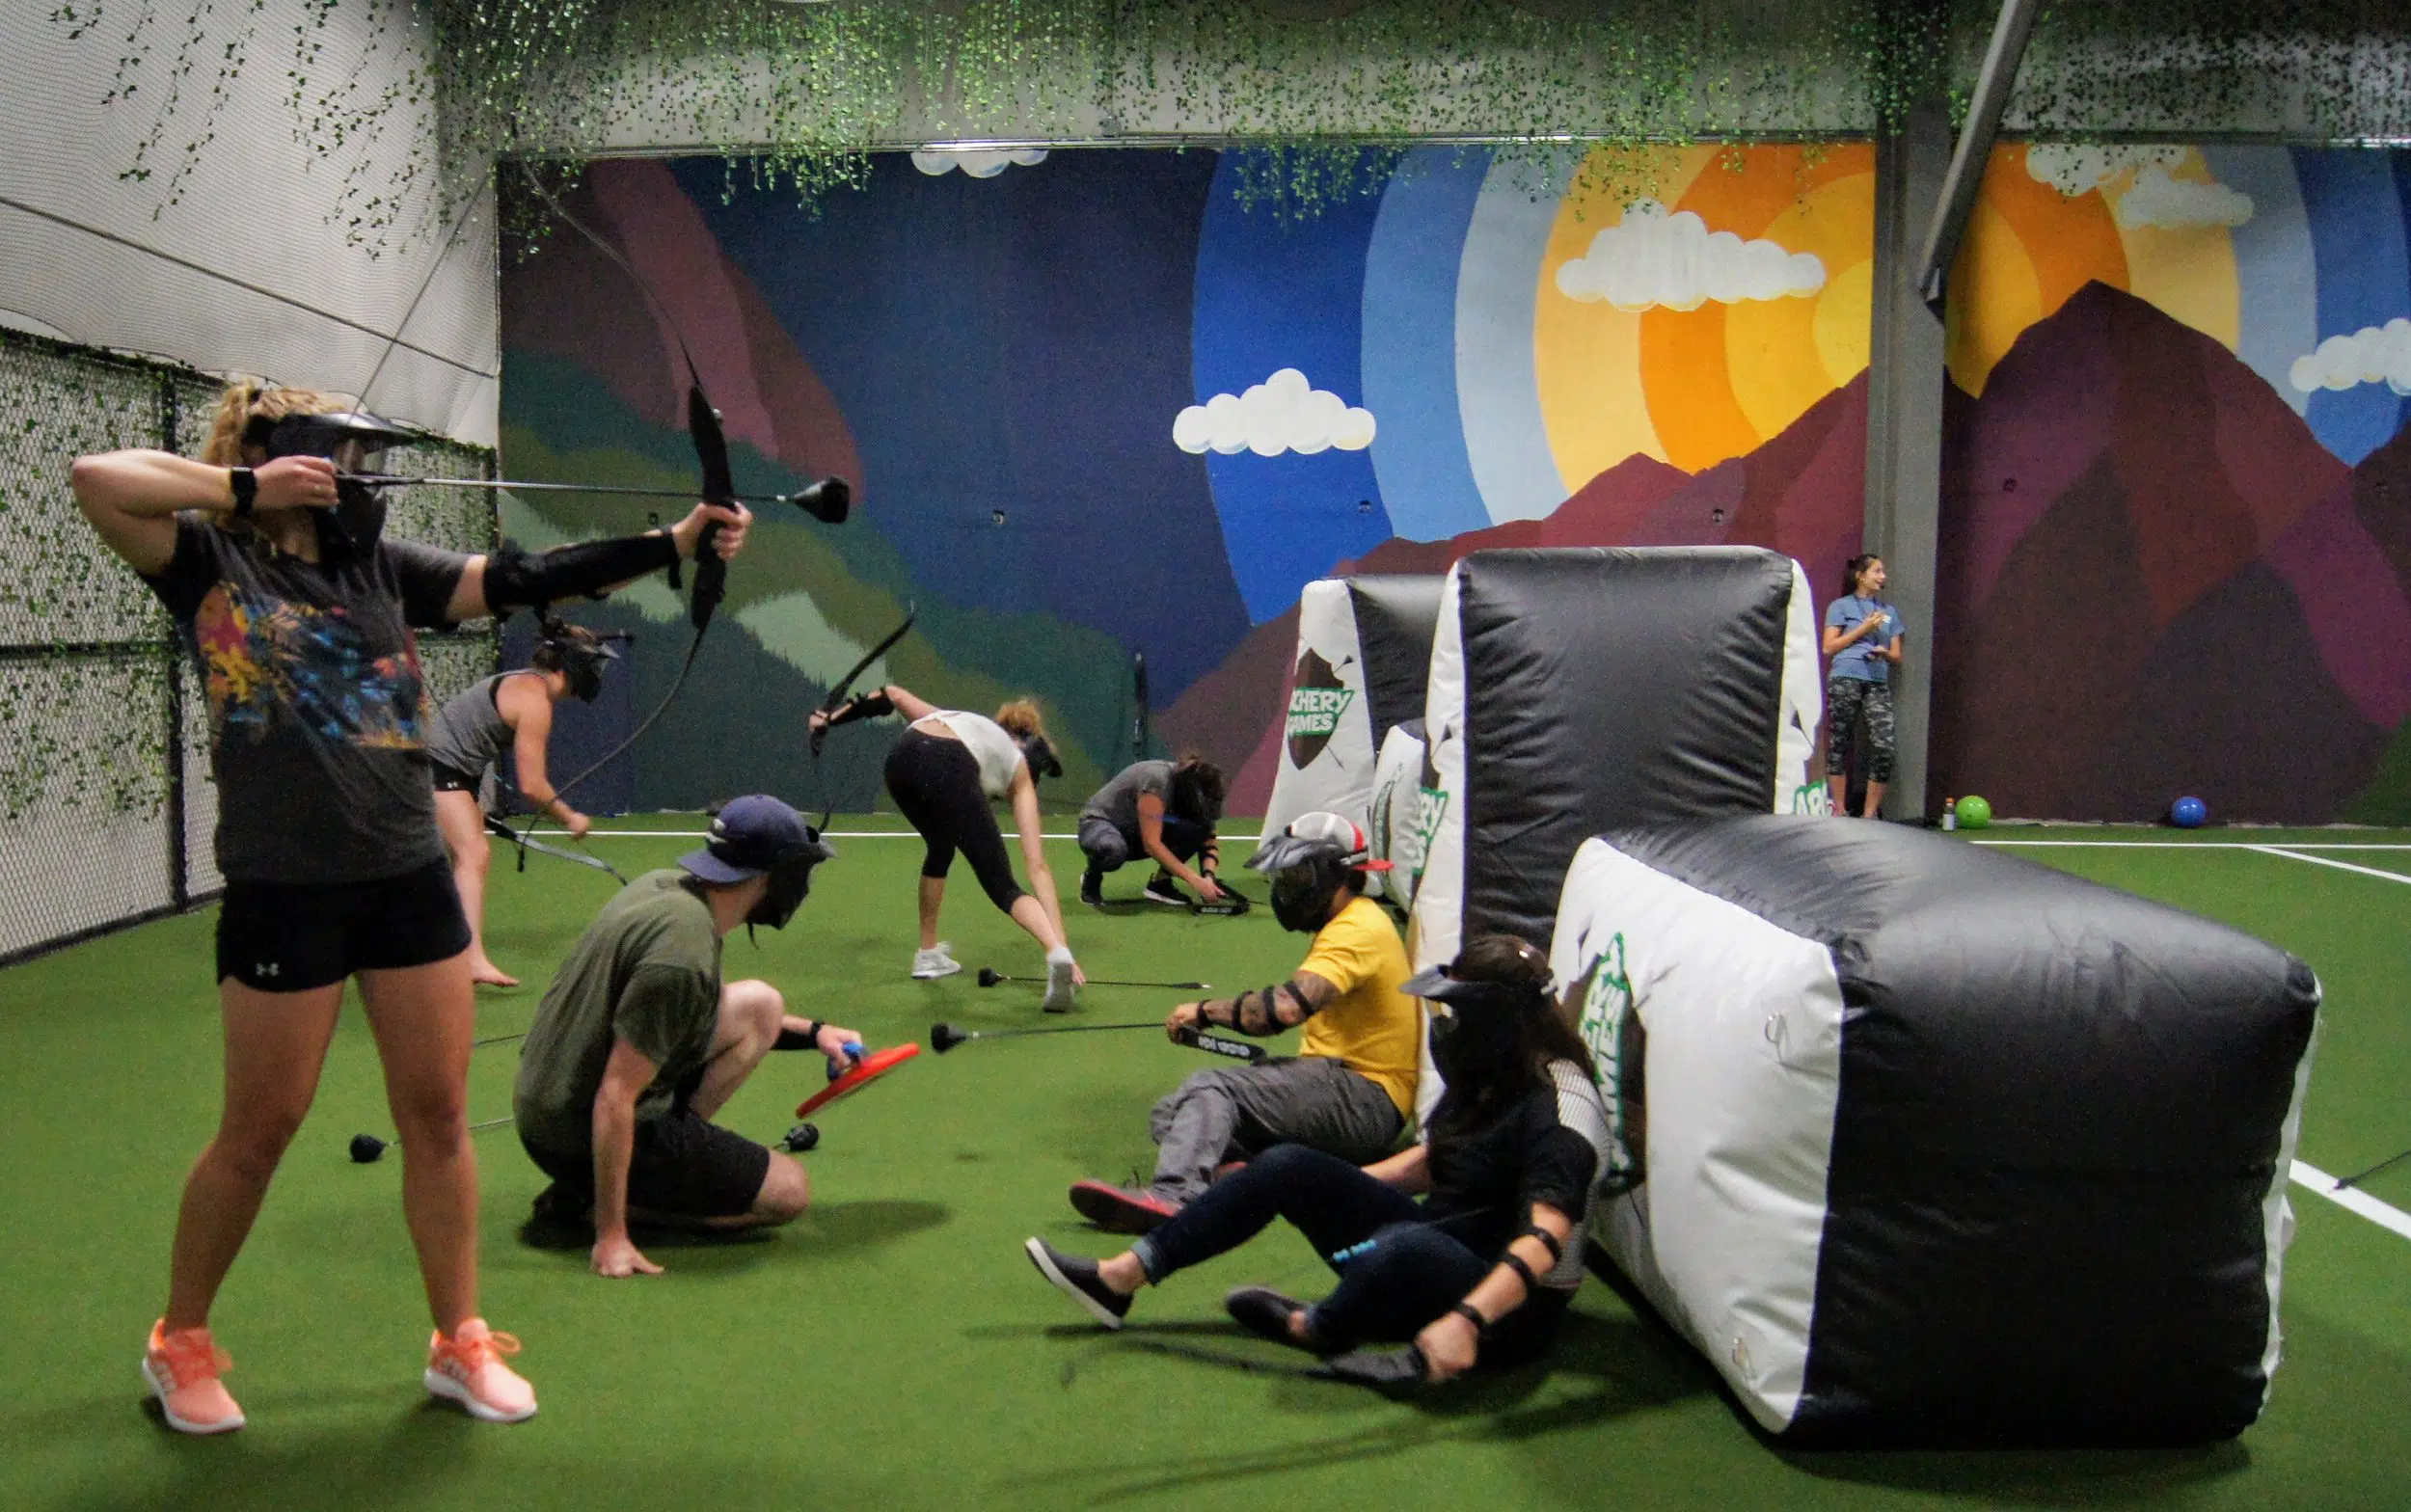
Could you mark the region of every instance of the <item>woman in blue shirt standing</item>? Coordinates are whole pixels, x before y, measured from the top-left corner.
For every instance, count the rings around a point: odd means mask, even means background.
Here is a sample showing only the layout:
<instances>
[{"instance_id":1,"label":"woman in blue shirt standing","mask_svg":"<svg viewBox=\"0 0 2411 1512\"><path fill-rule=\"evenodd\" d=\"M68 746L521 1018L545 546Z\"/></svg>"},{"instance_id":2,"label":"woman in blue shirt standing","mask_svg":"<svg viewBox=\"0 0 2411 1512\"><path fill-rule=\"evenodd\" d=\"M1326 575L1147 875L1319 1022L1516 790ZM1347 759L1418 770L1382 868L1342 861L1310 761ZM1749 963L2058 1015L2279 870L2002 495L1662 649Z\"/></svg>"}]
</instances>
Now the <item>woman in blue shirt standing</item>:
<instances>
[{"instance_id":1,"label":"woman in blue shirt standing","mask_svg":"<svg viewBox=\"0 0 2411 1512\"><path fill-rule=\"evenodd\" d=\"M1830 659L1827 690L1829 781L1833 812L1847 815L1847 762L1862 722L1869 739L1863 817L1878 816L1895 757L1894 716L1887 673L1902 661L1903 623L1895 607L1877 599L1886 581L1884 563L1874 554L1859 554L1846 564L1843 595L1829 604L1825 614L1821 650Z\"/></svg>"}]
</instances>

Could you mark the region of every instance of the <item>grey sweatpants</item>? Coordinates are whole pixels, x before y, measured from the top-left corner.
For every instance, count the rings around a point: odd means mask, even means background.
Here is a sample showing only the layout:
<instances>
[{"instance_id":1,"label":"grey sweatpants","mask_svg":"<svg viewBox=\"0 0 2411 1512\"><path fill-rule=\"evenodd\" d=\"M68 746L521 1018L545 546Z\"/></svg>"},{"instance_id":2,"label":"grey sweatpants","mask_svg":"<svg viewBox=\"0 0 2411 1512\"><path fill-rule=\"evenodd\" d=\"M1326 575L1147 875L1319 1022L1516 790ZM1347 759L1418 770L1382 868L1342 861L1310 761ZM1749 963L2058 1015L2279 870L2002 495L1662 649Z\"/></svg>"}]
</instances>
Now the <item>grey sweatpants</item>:
<instances>
[{"instance_id":1,"label":"grey sweatpants","mask_svg":"<svg viewBox=\"0 0 2411 1512\"><path fill-rule=\"evenodd\" d=\"M1196 1072L1152 1108L1151 1133L1160 1148L1151 1190L1170 1202L1186 1203L1206 1191L1215 1168L1227 1159L1250 1157L1284 1143L1297 1143L1361 1166L1389 1155L1404 1124L1403 1116L1379 1085L1330 1057L1309 1056Z\"/></svg>"}]
</instances>

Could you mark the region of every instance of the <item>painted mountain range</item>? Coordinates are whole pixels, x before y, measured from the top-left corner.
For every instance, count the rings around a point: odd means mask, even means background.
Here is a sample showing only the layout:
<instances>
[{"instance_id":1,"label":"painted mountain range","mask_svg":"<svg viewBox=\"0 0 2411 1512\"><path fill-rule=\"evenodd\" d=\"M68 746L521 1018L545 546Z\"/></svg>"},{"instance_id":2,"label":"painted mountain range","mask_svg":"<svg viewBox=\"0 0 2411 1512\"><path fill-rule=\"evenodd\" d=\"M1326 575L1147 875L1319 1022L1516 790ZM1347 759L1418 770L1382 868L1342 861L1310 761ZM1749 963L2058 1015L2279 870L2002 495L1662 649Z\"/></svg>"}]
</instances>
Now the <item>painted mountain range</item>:
<instances>
[{"instance_id":1,"label":"painted mountain range","mask_svg":"<svg viewBox=\"0 0 2411 1512\"><path fill-rule=\"evenodd\" d=\"M1545 519L1505 523L1429 543L1392 539L1360 557L1333 563L1334 573L1438 573L1471 551L1513 547L1754 545L1773 547L1800 560L1823 594L1856 547L1862 515L1867 378L1863 372L1754 451L1693 474L1643 455L1631 458L1594 477ZM1211 755L1233 772L1232 812L1262 812L1275 772L1287 673L1295 651L1295 608L1251 631L1222 666L1196 684L1159 722L1168 742Z\"/></svg>"},{"instance_id":2,"label":"painted mountain range","mask_svg":"<svg viewBox=\"0 0 2411 1512\"><path fill-rule=\"evenodd\" d=\"M1937 794L1981 792L2001 814L2149 821L2184 793L2205 798L2213 815L2294 823L2411 818L2411 771L2396 743L2411 707L2411 430L2348 469L2268 385L2221 345L2132 296L2094 283L2020 338L1977 398L1951 392L1940 533L1933 778Z\"/></svg>"},{"instance_id":3,"label":"painted mountain range","mask_svg":"<svg viewBox=\"0 0 2411 1512\"><path fill-rule=\"evenodd\" d=\"M2214 815L2290 823L2411 823L2411 428L2351 469L2319 445L2300 416L2228 349L2129 294L2093 283L2020 338L1978 396L1948 393L1936 627L1910 653L1937 645L1931 772L1935 797L1981 792L2001 815L2150 821L2181 793L2204 797ZM1866 415L1864 374L1756 450L1695 475L1639 457L1600 474L1551 515L1425 543L1393 540L1334 571L1438 572L1470 551L1504 546L1761 544L1801 559L1822 602L1859 537ZM1260 626L1160 721L1165 734L1235 767L1233 812L1258 810L1270 792L1295 611Z\"/></svg>"}]
</instances>

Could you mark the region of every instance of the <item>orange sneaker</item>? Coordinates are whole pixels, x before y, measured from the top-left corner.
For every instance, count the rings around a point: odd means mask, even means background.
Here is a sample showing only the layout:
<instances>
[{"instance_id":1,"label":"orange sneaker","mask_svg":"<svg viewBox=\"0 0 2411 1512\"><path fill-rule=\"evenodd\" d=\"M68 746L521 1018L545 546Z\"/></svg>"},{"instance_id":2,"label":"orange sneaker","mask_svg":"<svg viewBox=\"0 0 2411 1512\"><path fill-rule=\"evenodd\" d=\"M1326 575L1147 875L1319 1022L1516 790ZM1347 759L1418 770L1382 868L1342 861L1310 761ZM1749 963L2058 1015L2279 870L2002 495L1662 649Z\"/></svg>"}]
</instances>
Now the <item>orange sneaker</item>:
<instances>
[{"instance_id":1,"label":"orange sneaker","mask_svg":"<svg viewBox=\"0 0 2411 1512\"><path fill-rule=\"evenodd\" d=\"M460 1403L474 1418L490 1422L518 1422L534 1416L538 1408L531 1385L503 1363L503 1357L518 1354L522 1345L512 1335L493 1332L482 1318L472 1318L463 1323L449 1338L439 1332L432 1336L424 1385L431 1393Z\"/></svg>"},{"instance_id":2,"label":"orange sneaker","mask_svg":"<svg viewBox=\"0 0 2411 1512\"><path fill-rule=\"evenodd\" d=\"M245 1426L245 1418L220 1378L231 1362L215 1344L208 1328L200 1327L166 1333L163 1319L153 1325L141 1365L144 1378L160 1403L166 1423L178 1432L199 1435L226 1433Z\"/></svg>"}]
</instances>

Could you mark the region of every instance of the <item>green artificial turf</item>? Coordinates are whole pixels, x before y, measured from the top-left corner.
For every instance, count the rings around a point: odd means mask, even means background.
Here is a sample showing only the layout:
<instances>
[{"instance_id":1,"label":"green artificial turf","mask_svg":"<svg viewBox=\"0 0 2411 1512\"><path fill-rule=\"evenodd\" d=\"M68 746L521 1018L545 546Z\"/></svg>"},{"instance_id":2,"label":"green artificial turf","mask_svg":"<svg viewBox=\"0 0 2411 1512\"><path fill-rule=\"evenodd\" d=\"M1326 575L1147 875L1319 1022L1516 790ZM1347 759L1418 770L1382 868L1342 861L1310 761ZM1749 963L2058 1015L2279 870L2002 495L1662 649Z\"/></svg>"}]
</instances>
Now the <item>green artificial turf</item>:
<instances>
[{"instance_id":1,"label":"green artificial turf","mask_svg":"<svg viewBox=\"0 0 2411 1512\"><path fill-rule=\"evenodd\" d=\"M522 1339L544 1412L526 1426L490 1428L427 1403L417 1381L427 1326L397 1205L398 1155L366 1168L345 1159L350 1135L387 1129L366 1025L347 1012L319 1093L215 1317L251 1426L226 1441L179 1440L148 1415L133 1364L161 1298L175 1195L216 1113L218 1054L207 911L129 931L0 973L0 1095L14 1133L0 1170L0 1331L12 1368L0 1415L0 1505L49 1508L182 1507L687 1508L779 1506L1877 1507L2103 1504L2249 1508L2401 1506L2411 1480L2411 1244L2296 1188L2300 1232L2286 1268L2287 1359L2265 1418L2235 1443L2183 1452L1796 1455L1757 1436L1689 1347L1602 1283L1587 1284L1554 1364L1402 1403L1287 1373L1300 1358L1236 1334L1218 1307L1225 1287L1249 1281L1319 1290L1324 1272L1286 1228L1141 1299L1131 1330L1104 1335L1038 1279L1018 1251L1032 1232L1084 1254L1112 1249L1064 1205L1065 1184L1149 1164L1148 1105L1204 1059L1145 1032L976 1043L932 1057L821 1115L813 1212L787 1231L722 1244L639 1236L667 1275L608 1283L585 1274L583 1248L534 1248L519 1230L539 1179L504 1128L482 1135L485 1309ZM2327 985L2327 1014L2303 1138L2303 1158L2341 1174L2411 1144L2411 1022L2398 988L2411 886L2243 850L2023 850L2018 852L2232 922L2302 954ZM728 942L729 974L770 977L799 1009L858 1028L877 1045L924 1039L935 1019L976 1028L1039 1025L1036 988L908 982L917 845L907 839L848 840L787 932ZM1301 952L1263 909L1237 921L1072 908L1073 941L1094 976L1203 977L1226 990L1285 976ZM602 875L538 857L494 877L491 949L529 986L479 998L481 1034L525 1027L547 971L613 885ZM946 928L964 964L1036 973L1039 954L959 875ZM768 1140L822 1079L816 1058L778 1056L733 1103L726 1121ZM1095 988L1082 999L1083 1020L1158 1019L1174 994ZM472 1117L507 1112L512 1048L476 1051ZM669 861L681 840L596 841L624 871ZM2411 851L2331 854L2411 876ZM2411 1207L2411 1162L2370 1189ZM2294 838L2392 841L2400 833L2333 831ZM2204 831L2203 841L2275 841L2277 833ZM1056 844L1057 878L1071 886L1077 852ZM691 818L648 817L621 827L692 827Z\"/></svg>"}]
</instances>

